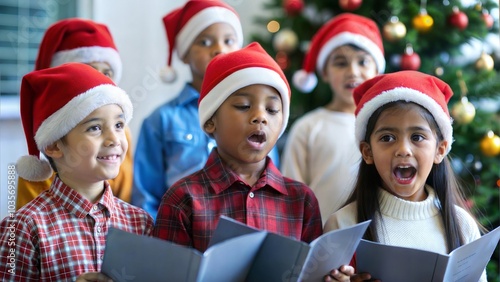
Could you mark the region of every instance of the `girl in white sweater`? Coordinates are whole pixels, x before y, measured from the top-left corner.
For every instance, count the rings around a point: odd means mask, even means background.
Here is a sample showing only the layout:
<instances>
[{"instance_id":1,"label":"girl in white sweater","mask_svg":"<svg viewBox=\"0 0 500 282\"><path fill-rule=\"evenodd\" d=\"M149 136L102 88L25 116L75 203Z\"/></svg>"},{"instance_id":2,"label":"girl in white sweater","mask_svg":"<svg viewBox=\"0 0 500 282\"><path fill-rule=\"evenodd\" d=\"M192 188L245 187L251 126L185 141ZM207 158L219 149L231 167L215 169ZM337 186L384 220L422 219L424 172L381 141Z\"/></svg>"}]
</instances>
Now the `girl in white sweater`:
<instances>
[{"instance_id":1,"label":"girl in white sweater","mask_svg":"<svg viewBox=\"0 0 500 282\"><path fill-rule=\"evenodd\" d=\"M451 120L447 107L447 103L453 94L449 86L435 77L414 71L403 71L379 76L364 83L354 90L354 97L357 105L356 112L355 134L363 159L360 165L358 177L354 192L346 206L331 215L325 225L324 232L347 227L372 218L372 223L366 233L364 239L391 245L421 249L445 254L480 237L480 226L464 205L462 193L447 156L453 142ZM486 281L486 273L482 274L481 281Z\"/></svg>"}]
</instances>

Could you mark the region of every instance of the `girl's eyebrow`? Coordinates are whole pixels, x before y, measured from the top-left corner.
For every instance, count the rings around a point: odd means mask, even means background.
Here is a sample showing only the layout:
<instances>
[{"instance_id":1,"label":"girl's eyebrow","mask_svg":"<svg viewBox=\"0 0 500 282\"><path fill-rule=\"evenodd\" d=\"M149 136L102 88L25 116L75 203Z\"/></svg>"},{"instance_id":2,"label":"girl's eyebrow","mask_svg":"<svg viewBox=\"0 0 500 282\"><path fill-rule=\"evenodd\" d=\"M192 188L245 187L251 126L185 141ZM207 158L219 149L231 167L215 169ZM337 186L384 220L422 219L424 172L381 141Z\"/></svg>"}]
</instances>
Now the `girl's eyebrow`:
<instances>
[{"instance_id":1,"label":"girl's eyebrow","mask_svg":"<svg viewBox=\"0 0 500 282\"><path fill-rule=\"evenodd\" d=\"M406 130L415 131L419 131L432 132L432 130L430 128L421 126L413 126L411 127L410 127ZM396 127L392 127L386 126L387 127L382 127L373 132L376 133L378 133L387 131L388 132L394 132L399 131Z\"/></svg>"}]
</instances>

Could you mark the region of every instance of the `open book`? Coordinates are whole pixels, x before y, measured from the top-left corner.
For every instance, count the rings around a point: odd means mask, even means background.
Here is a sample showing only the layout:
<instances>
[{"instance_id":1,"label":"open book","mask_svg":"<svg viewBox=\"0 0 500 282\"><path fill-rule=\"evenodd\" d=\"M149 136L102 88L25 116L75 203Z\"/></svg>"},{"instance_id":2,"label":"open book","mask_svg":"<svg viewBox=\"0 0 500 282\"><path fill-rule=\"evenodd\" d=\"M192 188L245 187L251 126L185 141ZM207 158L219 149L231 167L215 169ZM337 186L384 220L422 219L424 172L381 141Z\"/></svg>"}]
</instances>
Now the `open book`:
<instances>
[{"instance_id":1,"label":"open book","mask_svg":"<svg viewBox=\"0 0 500 282\"><path fill-rule=\"evenodd\" d=\"M347 229L337 230L325 233L310 244L272 233L254 229L229 218L222 216L212 238L210 245L203 254L197 250L155 238L133 234L112 228L108 231L105 253L101 271L116 281L298 281L300 275L300 281L322 281L322 277L331 270L349 263L356 248L369 223L364 222Z\"/></svg>"},{"instance_id":2,"label":"open book","mask_svg":"<svg viewBox=\"0 0 500 282\"><path fill-rule=\"evenodd\" d=\"M361 240L356 253L357 272L369 272L373 278L379 279L385 282L400 281L478 281L493 253L500 239L500 227L497 228L478 239L454 250L449 254L440 254L428 251L409 248L386 245L365 240Z\"/></svg>"}]
</instances>

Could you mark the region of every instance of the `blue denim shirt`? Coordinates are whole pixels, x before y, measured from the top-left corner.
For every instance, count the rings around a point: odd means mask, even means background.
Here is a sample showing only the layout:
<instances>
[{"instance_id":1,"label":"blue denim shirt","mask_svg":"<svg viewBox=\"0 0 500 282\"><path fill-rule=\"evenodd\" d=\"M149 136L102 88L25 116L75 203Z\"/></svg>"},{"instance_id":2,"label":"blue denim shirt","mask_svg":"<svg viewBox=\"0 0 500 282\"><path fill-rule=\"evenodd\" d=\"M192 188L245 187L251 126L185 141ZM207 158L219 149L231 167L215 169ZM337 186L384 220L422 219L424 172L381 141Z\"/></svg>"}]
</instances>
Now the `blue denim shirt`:
<instances>
[{"instance_id":1,"label":"blue denim shirt","mask_svg":"<svg viewBox=\"0 0 500 282\"><path fill-rule=\"evenodd\" d=\"M140 207L147 211L156 220L157 211L162 198L167 189L180 179L201 169L205 164L212 149L216 144L215 140L209 137L202 129L199 124L198 111L198 104L199 92L190 85L186 85L177 97L154 110L143 122L137 143L134 159L134 184L132 194L132 204ZM270 156L277 167L279 159L276 147L271 151Z\"/></svg>"}]
</instances>

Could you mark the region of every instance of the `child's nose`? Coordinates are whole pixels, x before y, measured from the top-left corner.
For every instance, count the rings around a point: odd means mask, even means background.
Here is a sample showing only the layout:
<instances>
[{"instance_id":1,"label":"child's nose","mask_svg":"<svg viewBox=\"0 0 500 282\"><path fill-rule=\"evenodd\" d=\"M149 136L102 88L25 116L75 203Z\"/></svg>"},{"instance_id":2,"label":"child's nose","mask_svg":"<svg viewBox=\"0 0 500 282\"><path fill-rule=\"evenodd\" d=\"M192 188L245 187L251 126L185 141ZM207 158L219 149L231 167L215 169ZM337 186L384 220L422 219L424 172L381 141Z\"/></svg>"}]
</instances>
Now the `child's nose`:
<instances>
[{"instance_id":1,"label":"child's nose","mask_svg":"<svg viewBox=\"0 0 500 282\"><path fill-rule=\"evenodd\" d=\"M106 132L104 145L107 147L112 146L119 146L120 144L120 138L118 138L118 134L113 130L109 130Z\"/></svg>"},{"instance_id":2,"label":"child's nose","mask_svg":"<svg viewBox=\"0 0 500 282\"><path fill-rule=\"evenodd\" d=\"M395 152L396 157L408 157L412 155L411 146L410 147L410 142L405 140L403 140L397 143L397 147L396 154Z\"/></svg>"},{"instance_id":3,"label":"child's nose","mask_svg":"<svg viewBox=\"0 0 500 282\"><path fill-rule=\"evenodd\" d=\"M267 124L267 119L266 115L265 110L258 109L254 111L253 114L251 122L254 124L258 124L262 123Z\"/></svg>"}]
</instances>

